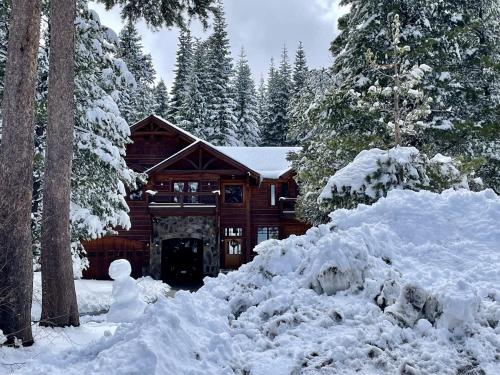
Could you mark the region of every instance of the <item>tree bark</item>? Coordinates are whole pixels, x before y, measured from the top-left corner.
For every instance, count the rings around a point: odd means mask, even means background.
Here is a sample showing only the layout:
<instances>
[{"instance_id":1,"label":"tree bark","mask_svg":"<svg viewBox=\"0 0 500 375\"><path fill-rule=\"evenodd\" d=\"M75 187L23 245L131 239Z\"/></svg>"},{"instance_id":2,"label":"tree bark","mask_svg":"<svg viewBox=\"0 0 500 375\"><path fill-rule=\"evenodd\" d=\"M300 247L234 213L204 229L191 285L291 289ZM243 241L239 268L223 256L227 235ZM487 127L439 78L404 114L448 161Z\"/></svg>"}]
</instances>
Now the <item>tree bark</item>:
<instances>
[{"instance_id":1,"label":"tree bark","mask_svg":"<svg viewBox=\"0 0 500 375\"><path fill-rule=\"evenodd\" d=\"M31 326L32 283L33 279L31 231L31 212L34 142L34 109L37 54L39 45L40 27L40 0L13 0L11 11L3 103L3 131L0 149L0 259L0 284L6 292L3 299L3 304L0 308L0 328L8 338L9 342L13 343L16 337L24 345L31 345L33 341Z\"/></svg>"},{"instance_id":2,"label":"tree bark","mask_svg":"<svg viewBox=\"0 0 500 375\"><path fill-rule=\"evenodd\" d=\"M47 146L45 165L42 222L41 245L42 299L42 314L40 324L44 326L79 326L79 317L72 268L70 225L70 207L71 175L73 151L73 137L75 114L74 92L75 88L75 23L76 7L75 0L50 0L50 44L49 67Z\"/></svg>"}]
</instances>

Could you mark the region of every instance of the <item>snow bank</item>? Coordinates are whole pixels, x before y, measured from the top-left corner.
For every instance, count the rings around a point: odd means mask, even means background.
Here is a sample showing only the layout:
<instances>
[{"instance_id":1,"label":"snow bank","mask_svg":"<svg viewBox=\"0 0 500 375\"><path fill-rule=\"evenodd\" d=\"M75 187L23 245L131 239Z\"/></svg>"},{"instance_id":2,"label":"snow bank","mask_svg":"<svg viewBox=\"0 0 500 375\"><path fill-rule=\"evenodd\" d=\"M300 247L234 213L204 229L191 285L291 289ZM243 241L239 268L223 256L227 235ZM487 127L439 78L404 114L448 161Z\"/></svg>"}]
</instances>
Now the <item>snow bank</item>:
<instances>
[{"instance_id":1,"label":"snow bank","mask_svg":"<svg viewBox=\"0 0 500 375\"><path fill-rule=\"evenodd\" d=\"M253 375L284 374L500 374L500 224L500 198L492 192L446 191L441 194L395 190L371 206L360 205L356 210L339 210L331 215L332 223L313 228L304 236L293 236L283 241L269 240L255 248L259 254L252 262L229 274L206 280L206 285L196 293L177 292L175 299L159 299L157 303L147 307L144 315L135 324L121 324L115 333L86 348L71 351L56 359L37 359L21 369L20 374L32 372L78 374L85 373L106 374L123 373L176 374L249 374Z\"/></svg>"}]
</instances>

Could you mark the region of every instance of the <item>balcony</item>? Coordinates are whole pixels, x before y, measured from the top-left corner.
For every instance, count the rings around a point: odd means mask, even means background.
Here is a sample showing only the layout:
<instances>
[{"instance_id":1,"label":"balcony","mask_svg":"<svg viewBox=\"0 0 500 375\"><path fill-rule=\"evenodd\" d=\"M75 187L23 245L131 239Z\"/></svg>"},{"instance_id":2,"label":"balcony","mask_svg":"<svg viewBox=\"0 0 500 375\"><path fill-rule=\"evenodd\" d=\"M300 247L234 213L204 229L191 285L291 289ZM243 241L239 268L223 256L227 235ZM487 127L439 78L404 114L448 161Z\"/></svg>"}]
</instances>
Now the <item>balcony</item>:
<instances>
[{"instance_id":1,"label":"balcony","mask_svg":"<svg viewBox=\"0 0 500 375\"><path fill-rule=\"evenodd\" d=\"M188 193L184 192L164 193L162 192L157 194L148 196L148 203L149 211L154 215L165 215L169 216L180 215L215 215L219 205L219 192L198 192Z\"/></svg>"},{"instance_id":2,"label":"balcony","mask_svg":"<svg viewBox=\"0 0 500 375\"><path fill-rule=\"evenodd\" d=\"M280 214L281 218L286 219L295 219L296 217L295 212L295 208L297 200L297 198L291 198L281 197L279 198L280 206Z\"/></svg>"}]
</instances>

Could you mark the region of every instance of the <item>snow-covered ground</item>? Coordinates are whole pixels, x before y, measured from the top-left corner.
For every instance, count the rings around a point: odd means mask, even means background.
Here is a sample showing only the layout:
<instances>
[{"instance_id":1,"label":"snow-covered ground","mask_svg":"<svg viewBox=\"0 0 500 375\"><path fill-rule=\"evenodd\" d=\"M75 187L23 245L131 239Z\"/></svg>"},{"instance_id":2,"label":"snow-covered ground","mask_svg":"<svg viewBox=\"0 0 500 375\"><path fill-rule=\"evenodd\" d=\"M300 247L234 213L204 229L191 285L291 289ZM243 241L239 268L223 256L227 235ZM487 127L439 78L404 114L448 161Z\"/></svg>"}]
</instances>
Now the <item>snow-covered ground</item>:
<instances>
[{"instance_id":1,"label":"snow-covered ground","mask_svg":"<svg viewBox=\"0 0 500 375\"><path fill-rule=\"evenodd\" d=\"M18 373L60 374L249 374L253 375L308 374L500 374L500 198L492 192L447 191L440 195L428 192L394 191L372 206L360 206L352 211L340 210L332 214L332 223L311 229L303 236L265 242L258 247L259 257L236 272L206 280L206 285L196 293L178 292L174 298L162 298L147 307L143 316L133 323L114 324L99 322L102 316L84 321L82 327L56 331L58 344L53 349L49 338L40 337L34 347L20 350L0 348L0 363L24 363L16 366L0 366L0 373L16 369ZM73 337L81 338L81 343L72 341Z\"/></svg>"},{"instance_id":2,"label":"snow-covered ground","mask_svg":"<svg viewBox=\"0 0 500 375\"><path fill-rule=\"evenodd\" d=\"M98 315L108 311L112 300L112 281L88 280L75 280L75 285L77 296L79 311L81 315ZM150 277L144 277L137 280L137 283L141 297L144 302L151 303L156 301L159 296L165 296L169 293L170 287L166 284L155 280ZM41 301L42 297L41 284L41 276L40 272L34 272L34 289L32 313L32 320L38 321L41 314Z\"/></svg>"}]
</instances>

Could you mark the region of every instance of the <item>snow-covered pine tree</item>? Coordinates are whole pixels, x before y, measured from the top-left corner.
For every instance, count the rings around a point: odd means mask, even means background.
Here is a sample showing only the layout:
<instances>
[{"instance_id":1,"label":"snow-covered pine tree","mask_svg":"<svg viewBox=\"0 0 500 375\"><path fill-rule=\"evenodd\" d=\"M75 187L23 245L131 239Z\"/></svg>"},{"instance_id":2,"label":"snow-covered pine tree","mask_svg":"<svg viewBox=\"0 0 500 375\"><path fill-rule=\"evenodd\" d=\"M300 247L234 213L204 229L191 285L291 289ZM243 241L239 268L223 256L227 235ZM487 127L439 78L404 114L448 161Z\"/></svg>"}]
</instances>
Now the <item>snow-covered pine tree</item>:
<instances>
[{"instance_id":1,"label":"snow-covered pine tree","mask_svg":"<svg viewBox=\"0 0 500 375\"><path fill-rule=\"evenodd\" d=\"M207 94L207 116L205 129L203 131L206 136L206 140L216 145L224 145L229 146L241 144L236 135L236 118L234 114L235 103L233 99L231 82L232 74L232 60L230 54L230 49L225 16L222 4L220 2L215 13L213 27L213 31L208 40L208 53L207 57L208 69L208 83L212 89Z\"/></svg>"},{"instance_id":2,"label":"snow-covered pine tree","mask_svg":"<svg viewBox=\"0 0 500 375\"><path fill-rule=\"evenodd\" d=\"M264 127L261 131L263 145L268 146L283 146L287 144L287 137L289 125L289 106L292 93L292 84L291 67L289 61L287 49L285 45L282 51L280 66L277 70L271 64L268 81L268 107L269 113L268 120L264 122Z\"/></svg>"},{"instance_id":3,"label":"snow-covered pine tree","mask_svg":"<svg viewBox=\"0 0 500 375\"><path fill-rule=\"evenodd\" d=\"M168 116L168 112L169 106L168 108L169 97L167 88L162 78L156 86L154 90L154 100L156 105L154 113L159 116L166 119Z\"/></svg>"},{"instance_id":4,"label":"snow-covered pine tree","mask_svg":"<svg viewBox=\"0 0 500 375\"><path fill-rule=\"evenodd\" d=\"M205 139L209 136L204 133L206 129L205 125L207 117L207 105L206 98L211 88L208 84L207 51L207 42L199 39L195 39L193 46L194 53L192 63L188 77L187 86L189 90L180 112L186 118L178 124L198 137Z\"/></svg>"},{"instance_id":5,"label":"snow-covered pine tree","mask_svg":"<svg viewBox=\"0 0 500 375\"><path fill-rule=\"evenodd\" d=\"M120 110L125 119L130 125L148 116L154 112L156 106L154 94L154 85L156 73L153 66L151 55L143 53L142 40L133 22L129 20L119 34L119 47L117 56L125 62L130 72L134 76L136 83L136 87L132 90L119 102Z\"/></svg>"},{"instance_id":6,"label":"snow-covered pine tree","mask_svg":"<svg viewBox=\"0 0 500 375\"><path fill-rule=\"evenodd\" d=\"M310 116L314 131L303 146L303 150L297 157L295 167L298 171L298 179L302 184L302 202L298 208L314 213L317 194L334 172L346 165L362 150L377 147L386 149L393 143L389 131L369 112L356 107L356 100L347 93L352 89L358 92L366 92L378 81L383 83L384 77L382 73L370 68L365 56L370 48L373 52L376 60L380 65L391 64L391 45L387 37L390 32L391 16L397 11L401 18L401 41L410 48L407 57L419 65L424 63L433 67L433 72L424 77L423 86L434 100L431 107L431 114L423 120L413 136L406 137L406 145L414 145L427 154L445 153L450 156L464 159L464 165L476 170L476 176L482 177L487 187L497 187L498 163L499 118L498 89L498 47L498 18L499 0L476 2L446 0L438 3L421 0L412 1L370 0L344 0L342 4L350 7L350 12L339 20L340 33L331 46L334 62L331 70L335 80L332 87L324 98L311 104ZM476 164L478 160L484 162L479 169ZM317 162L320 153L322 162ZM316 171L312 177L311 170Z\"/></svg>"},{"instance_id":7,"label":"snow-covered pine tree","mask_svg":"<svg viewBox=\"0 0 500 375\"><path fill-rule=\"evenodd\" d=\"M167 119L177 124L184 123L184 126L190 127L190 124L185 122L189 120L188 115L184 112L189 96L189 78L193 61L193 46L191 34L189 29L183 27L180 31L176 60L175 71L175 76L171 91L168 115Z\"/></svg>"},{"instance_id":8,"label":"snow-covered pine tree","mask_svg":"<svg viewBox=\"0 0 500 375\"><path fill-rule=\"evenodd\" d=\"M266 83L263 76L261 77L259 85L257 91L257 104L258 124L259 134L261 138L260 141L262 144L262 137L261 133L264 126L265 121L269 118L268 106L267 91Z\"/></svg>"},{"instance_id":9,"label":"snow-covered pine tree","mask_svg":"<svg viewBox=\"0 0 500 375\"><path fill-rule=\"evenodd\" d=\"M244 49L242 48L236 68L236 76L234 80L234 89L236 106L235 111L237 119L237 138L246 146L256 146L260 144L260 139L259 118L257 96L252 75Z\"/></svg>"},{"instance_id":10,"label":"snow-covered pine tree","mask_svg":"<svg viewBox=\"0 0 500 375\"><path fill-rule=\"evenodd\" d=\"M121 114L117 104L123 93L134 87L134 78L123 60L116 57L118 46L118 39L112 30L102 25L96 12L88 10L87 1L83 0L78 3L76 47L76 117L75 148L72 183L72 237L74 241L99 237L111 231L115 226L129 227L128 208L124 198L126 193L125 187L134 187L137 175L127 167L124 158L126 144L130 142L130 132L128 124Z\"/></svg>"},{"instance_id":11,"label":"snow-covered pine tree","mask_svg":"<svg viewBox=\"0 0 500 375\"><path fill-rule=\"evenodd\" d=\"M302 41L300 42L296 52L293 70L293 96L298 96L303 87L305 86L309 70L307 65L307 61L305 52Z\"/></svg>"}]
</instances>

